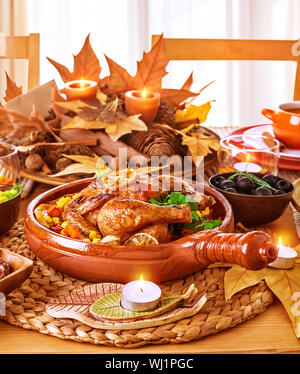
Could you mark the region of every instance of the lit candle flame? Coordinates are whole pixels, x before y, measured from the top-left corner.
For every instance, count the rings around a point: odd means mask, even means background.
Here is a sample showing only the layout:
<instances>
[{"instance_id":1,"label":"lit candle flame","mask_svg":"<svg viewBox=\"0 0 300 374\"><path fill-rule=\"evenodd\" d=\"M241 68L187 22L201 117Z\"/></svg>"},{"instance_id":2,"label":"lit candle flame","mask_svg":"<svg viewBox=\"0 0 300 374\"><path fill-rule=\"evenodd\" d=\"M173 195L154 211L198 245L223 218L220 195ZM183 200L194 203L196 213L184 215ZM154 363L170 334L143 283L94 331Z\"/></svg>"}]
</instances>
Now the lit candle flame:
<instances>
[{"instance_id":1,"label":"lit candle flame","mask_svg":"<svg viewBox=\"0 0 300 374\"><path fill-rule=\"evenodd\" d=\"M282 241L282 237L283 236L279 235L277 243L277 245L282 245L283 244Z\"/></svg>"},{"instance_id":2,"label":"lit candle flame","mask_svg":"<svg viewBox=\"0 0 300 374\"><path fill-rule=\"evenodd\" d=\"M146 88L143 89L141 94L142 98L146 98L148 93Z\"/></svg>"},{"instance_id":3,"label":"lit candle flame","mask_svg":"<svg viewBox=\"0 0 300 374\"><path fill-rule=\"evenodd\" d=\"M246 157L246 162L250 162L251 158L251 157L248 153Z\"/></svg>"},{"instance_id":4,"label":"lit candle flame","mask_svg":"<svg viewBox=\"0 0 300 374\"><path fill-rule=\"evenodd\" d=\"M85 81L82 77L80 80L80 88L84 88L85 86Z\"/></svg>"}]
</instances>

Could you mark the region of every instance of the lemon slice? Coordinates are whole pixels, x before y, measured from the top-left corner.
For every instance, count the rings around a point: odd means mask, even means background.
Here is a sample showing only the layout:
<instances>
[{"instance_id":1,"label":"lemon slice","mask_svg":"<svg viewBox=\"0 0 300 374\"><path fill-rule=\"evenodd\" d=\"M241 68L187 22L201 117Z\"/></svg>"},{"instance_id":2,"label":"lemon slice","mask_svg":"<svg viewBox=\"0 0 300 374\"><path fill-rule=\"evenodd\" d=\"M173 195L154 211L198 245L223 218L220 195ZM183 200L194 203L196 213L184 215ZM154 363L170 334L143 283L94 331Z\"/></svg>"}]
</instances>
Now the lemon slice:
<instances>
[{"instance_id":1,"label":"lemon slice","mask_svg":"<svg viewBox=\"0 0 300 374\"><path fill-rule=\"evenodd\" d=\"M132 184L137 180L138 176L138 172L134 169L132 169L128 168L128 169L117 170L117 171L109 173L105 175L101 178L102 180L103 186L107 189L111 191L120 190L127 187Z\"/></svg>"},{"instance_id":2,"label":"lemon slice","mask_svg":"<svg viewBox=\"0 0 300 374\"><path fill-rule=\"evenodd\" d=\"M298 210L300 213L300 178L294 182L295 191L294 189L294 191L292 199L293 204L296 210Z\"/></svg>"},{"instance_id":3,"label":"lemon slice","mask_svg":"<svg viewBox=\"0 0 300 374\"><path fill-rule=\"evenodd\" d=\"M158 245L159 243L157 239L151 235L146 233L139 233L135 234L126 241L125 244L127 246L137 246L154 245Z\"/></svg>"}]
</instances>

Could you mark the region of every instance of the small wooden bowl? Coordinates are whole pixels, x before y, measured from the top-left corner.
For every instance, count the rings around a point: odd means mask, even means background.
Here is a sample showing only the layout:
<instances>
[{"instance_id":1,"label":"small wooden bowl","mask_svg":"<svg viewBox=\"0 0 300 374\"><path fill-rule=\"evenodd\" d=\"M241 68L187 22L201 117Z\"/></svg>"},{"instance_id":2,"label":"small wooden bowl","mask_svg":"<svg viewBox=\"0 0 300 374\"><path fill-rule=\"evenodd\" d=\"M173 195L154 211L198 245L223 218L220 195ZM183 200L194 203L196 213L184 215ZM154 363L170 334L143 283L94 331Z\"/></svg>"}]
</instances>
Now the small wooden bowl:
<instances>
[{"instance_id":1,"label":"small wooden bowl","mask_svg":"<svg viewBox=\"0 0 300 374\"><path fill-rule=\"evenodd\" d=\"M137 279L142 272L145 278L156 282L160 282L173 279L193 273L203 266L195 257L195 243L198 237L197 233L172 242L156 245L139 247L127 246L116 246L102 245L95 243L87 243L80 240L72 239L53 232L41 225L34 216L34 210L39 204L54 200L65 194L75 193L81 190L91 182L91 178L69 183L52 189L38 196L29 204L25 221L25 228L27 241L32 251L45 262L59 271L80 279L95 282L108 282L124 283ZM233 232L234 222L231 206L223 195L208 186L204 186L204 193L213 196L216 201L215 208L215 215L223 218L222 224L214 230L224 232Z\"/></svg>"},{"instance_id":2,"label":"small wooden bowl","mask_svg":"<svg viewBox=\"0 0 300 374\"><path fill-rule=\"evenodd\" d=\"M9 200L1 204L0 205L0 216L2 217L0 221L0 235L4 234L13 226L16 221L18 217L21 199L21 191L22 193L21 189L18 194L16 196ZM13 186L7 185L0 185L0 191L4 191L11 188Z\"/></svg>"},{"instance_id":3,"label":"small wooden bowl","mask_svg":"<svg viewBox=\"0 0 300 374\"><path fill-rule=\"evenodd\" d=\"M280 217L291 200L294 190L281 195L261 196L249 195L225 191L215 185L214 181L216 177L221 176L227 178L235 172L230 172L228 173L222 173L212 176L209 180L209 185L225 196L232 206L234 214L235 220L242 223L245 227L255 227L269 223L274 221ZM260 173L253 173L260 178Z\"/></svg>"},{"instance_id":4,"label":"small wooden bowl","mask_svg":"<svg viewBox=\"0 0 300 374\"><path fill-rule=\"evenodd\" d=\"M28 278L31 273L33 269L33 261L27 258L15 253L5 249L0 248L0 258L4 260L9 264L11 272L7 276L0 280L0 292L6 295L8 294L17 288Z\"/></svg>"}]
</instances>

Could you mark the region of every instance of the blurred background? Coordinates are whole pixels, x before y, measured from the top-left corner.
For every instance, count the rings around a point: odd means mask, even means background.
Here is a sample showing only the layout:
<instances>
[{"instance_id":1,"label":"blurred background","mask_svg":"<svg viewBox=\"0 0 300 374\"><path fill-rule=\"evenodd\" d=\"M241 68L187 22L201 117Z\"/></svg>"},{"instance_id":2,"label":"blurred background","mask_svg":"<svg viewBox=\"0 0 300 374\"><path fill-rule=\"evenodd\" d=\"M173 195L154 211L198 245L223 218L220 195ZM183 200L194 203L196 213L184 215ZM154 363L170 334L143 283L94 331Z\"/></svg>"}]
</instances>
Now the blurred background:
<instances>
[{"instance_id":1,"label":"blurred background","mask_svg":"<svg viewBox=\"0 0 300 374\"><path fill-rule=\"evenodd\" d=\"M56 70L47 60L46 55L72 69L73 65L73 54L77 54L81 48L86 36L90 33L90 41L102 65L102 78L109 73L103 54L107 55L134 75L137 61L142 57L142 53L150 49L151 35L164 33L164 37L207 38L283 39L300 39L300 0L294 0L0 0L0 32L13 35L40 33L41 84L54 78L60 88L62 82ZM280 103L292 100L295 66L292 62L241 62L209 61L197 62L170 62L167 68L169 74L163 79L163 87L180 88L190 73L194 71L194 84L192 88L196 90L215 79L215 83L199 96L197 103L215 100L205 125L221 126L228 125L243 126L266 122L260 111L264 107L275 107ZM27 83L24 79L27 69L25 60L9 62L2 60L0 67L1 82L5 82L5 70L8 71L13 80L18 84L26 87ZM2 83L0 93L1 99L6 88Z\"/></svg>"}]
</instances>

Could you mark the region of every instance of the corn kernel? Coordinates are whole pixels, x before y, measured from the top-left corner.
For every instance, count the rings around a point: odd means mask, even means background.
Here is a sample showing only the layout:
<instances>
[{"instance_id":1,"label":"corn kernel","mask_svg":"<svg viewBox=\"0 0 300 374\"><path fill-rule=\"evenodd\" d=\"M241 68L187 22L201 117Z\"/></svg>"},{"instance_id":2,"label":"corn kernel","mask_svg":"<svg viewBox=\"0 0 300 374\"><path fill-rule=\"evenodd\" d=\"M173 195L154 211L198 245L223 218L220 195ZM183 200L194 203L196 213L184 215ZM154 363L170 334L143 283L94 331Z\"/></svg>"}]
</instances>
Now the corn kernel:
<instances>
[{"instance_id":1,"label":"corn kernel","mask_svg":"<svg viewBox=\"0 0 300 374\"><path fill-rule=\"evenodd\" d=\"M67 196L68 197L63 197L59 199L56 203L56 204L59 208L63 208L67 203L68 202L69 202L71 198Z\"/></svg>"},{"instance_id":2,"label":"corn kernel","mask_svg":"<svg viewBox=\"0 0 300 374\"><path fill-rule=\"evenodd\" d=\"M68 224L69 226L69 222L65 221L63 222L62 222L61 226L64 230L67 226Z\"/></svg>"},{"instance_id":3,"label":"corn kernel","mask_svg":"<svg viewBox=\"0 0 300 374\"><path fill-rule=\"evenodd\" d=\"M59 217L53 217L52 219L53 223L57 223L56 224L60 222L60 221Z\"/></svg>"},{"instance_id":4,"label":"corn kernel","mask_svg":"<svg viewBox=\"0 0 300 374\"><path fill-rule=\"evenodd\" d=\"M97 237L99 237L99 236L96 231L91 231L89 234L89 239L92 240Z\"/></svg>"},{"instance_id":5,"label":"corn kernel","mask_svg":"<svg viewBox=\"0 0 300 374\"><path fill-rule=\"evenodd\" d=\"M74 200L80 196L80 193L77 193L73 195L72 199Z\"/></svg>"},{"instance_id":6,"label":"corn kernel","mask_svg":"<svg viewBox=\"0 0 300 374\"><path fill-rule=\"evenodd\" d=\"M84 238L83 241L86 242L90 242L90 239L88 238Z\"/></svg>"},{"instance_id":7,"label":"corn kernel","mask_svg":"<svg viewBox=\"0 0 300 374\"><path fill-rule=\"evenodd\" d=\"M96 237L91 241L94 243L96 243L102 239Z\"/></svg>"},{"instance_id":8,"label":"corn kernel","mask_svg":"<svg viewBox=\"0 0 300 374\"><path fill-rule=\"evenodd\" d=\"M45 221L50 224L53 222L52 217L48 215L45 216Z\"/></svg>"}]
</instances>

